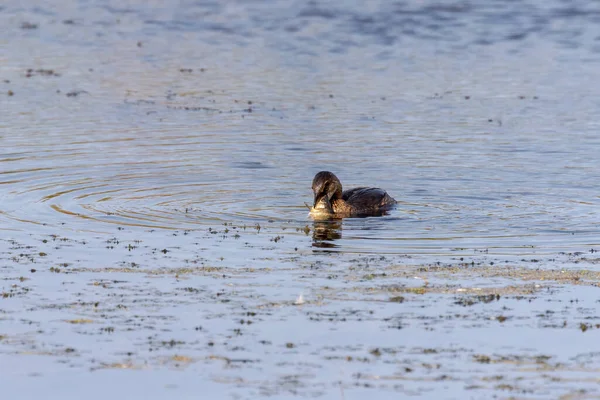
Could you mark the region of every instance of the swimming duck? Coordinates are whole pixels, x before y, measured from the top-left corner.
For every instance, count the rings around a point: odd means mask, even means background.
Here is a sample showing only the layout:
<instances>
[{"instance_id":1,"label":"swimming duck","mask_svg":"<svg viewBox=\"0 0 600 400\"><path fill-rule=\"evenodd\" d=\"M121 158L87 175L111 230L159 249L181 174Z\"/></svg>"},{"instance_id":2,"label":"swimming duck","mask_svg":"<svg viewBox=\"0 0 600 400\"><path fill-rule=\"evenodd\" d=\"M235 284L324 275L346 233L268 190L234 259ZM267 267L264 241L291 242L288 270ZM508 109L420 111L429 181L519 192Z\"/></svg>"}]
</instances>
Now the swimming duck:
<instances>
[{"instance_id":1,"label":"swimming duck","mask_svg":"<svg viewBox=\"0 0 600 400\"><path fill-rule=\"evenodd\" d=\"M396 204L396 200L387 194L384 190L377 188L360 187L344 191L342 191L342 185L339 179L332 172L326 171L321 171L316 174L312 183L312 189L314 193L314 203L309 214L316 217L324 216L341 217L364 216L378 216L382 215Z\"/></svg>"}]
</instances>

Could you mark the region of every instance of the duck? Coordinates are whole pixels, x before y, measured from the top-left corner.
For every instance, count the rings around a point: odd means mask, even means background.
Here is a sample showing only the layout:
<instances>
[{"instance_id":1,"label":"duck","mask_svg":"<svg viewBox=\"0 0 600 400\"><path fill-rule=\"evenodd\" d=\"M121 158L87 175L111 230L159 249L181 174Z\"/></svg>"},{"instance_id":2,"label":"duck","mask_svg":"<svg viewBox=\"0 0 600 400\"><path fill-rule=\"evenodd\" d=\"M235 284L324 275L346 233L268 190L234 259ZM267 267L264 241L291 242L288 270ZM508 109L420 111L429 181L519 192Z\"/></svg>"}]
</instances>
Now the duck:
<instances>
[{"instance_id":1,"label":"duck","mask_svg":"<svg viewBox=\"0 0 600 400\"><path fill-rule=\"evenodd\" d=\"M359 187L343 191L341 182L335 174L329 171L320 171L315 176L312 182L312 188L314 195L314 202L312 208L310 208L310 215L314 217L337 217L341 218L348 217L379 216L383 215L397 204L397 201L393 198L383 189L372 187Z\"/></svg>"}]
</instances>

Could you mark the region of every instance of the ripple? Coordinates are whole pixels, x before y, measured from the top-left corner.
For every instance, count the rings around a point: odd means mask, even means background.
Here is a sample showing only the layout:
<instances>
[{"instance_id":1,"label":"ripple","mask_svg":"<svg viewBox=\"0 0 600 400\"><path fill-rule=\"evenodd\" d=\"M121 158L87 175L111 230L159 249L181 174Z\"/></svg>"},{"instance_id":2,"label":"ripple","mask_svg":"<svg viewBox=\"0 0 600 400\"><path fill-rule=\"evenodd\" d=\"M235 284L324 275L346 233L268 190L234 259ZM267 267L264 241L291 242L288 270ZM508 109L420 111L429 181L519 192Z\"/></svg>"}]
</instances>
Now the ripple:
<instances>
[{"instance_id":1,"label":"ripple","mask_svg":"<svg viewBox=\"0 0 600 400\"><path fill-rule=\"evenodd\" d=\"M288 220L297 218L304 207L290 207L276 206L282 200L272 195L267 196L252 189L254 182L238 179L234 181L219 181L216 177L217 170L205 170L203 175L205 182L190 182L188 167L179 163L129 163L116 169L128 168L131 172L117 173L106 165L98 165L94 159L87 164L79 164L70 169L80 176L76 179L66 174L63 168L15 169L4 174L12 174L21 178L3 182L13 190L4 195L4 204L13 208L3 213L5 218L42 224L55 224L62 220L61 215L81 220L92 230L97 230L98 226L89 225L90 221L98 223L169 229L191 229L202 228L206 225L234 220L238 222L253 222L271 220ZM261 169L268 167L258 162L236 162L233 168ZM97 170L94 177L81 177L85 172ZM20 208L18 204L28 204L27 210ZM52 215L51 210L60 215Z\"/></svg>"}]
</instances>

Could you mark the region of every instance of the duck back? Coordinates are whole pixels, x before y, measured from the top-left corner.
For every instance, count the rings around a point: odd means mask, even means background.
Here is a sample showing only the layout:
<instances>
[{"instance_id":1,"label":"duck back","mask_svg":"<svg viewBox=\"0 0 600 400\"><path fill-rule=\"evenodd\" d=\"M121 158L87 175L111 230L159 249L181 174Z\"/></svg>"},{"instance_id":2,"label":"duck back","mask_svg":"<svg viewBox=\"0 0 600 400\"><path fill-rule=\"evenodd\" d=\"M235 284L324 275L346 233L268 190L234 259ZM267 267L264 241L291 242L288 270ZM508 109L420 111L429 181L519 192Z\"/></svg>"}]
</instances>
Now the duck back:
<instances>
[{"instance_id":1,"label":"duck back","mask_svg":"<svg viewBox=\"0 0 600 400\"><path fill-rule=\"evenodd\" d=\"M343 200L356 211L376 209L389 207L397 203L391 196L389 196L385 190L378 188L359 187L344 191L342 195Z\"/></svg>"}]
</instances>

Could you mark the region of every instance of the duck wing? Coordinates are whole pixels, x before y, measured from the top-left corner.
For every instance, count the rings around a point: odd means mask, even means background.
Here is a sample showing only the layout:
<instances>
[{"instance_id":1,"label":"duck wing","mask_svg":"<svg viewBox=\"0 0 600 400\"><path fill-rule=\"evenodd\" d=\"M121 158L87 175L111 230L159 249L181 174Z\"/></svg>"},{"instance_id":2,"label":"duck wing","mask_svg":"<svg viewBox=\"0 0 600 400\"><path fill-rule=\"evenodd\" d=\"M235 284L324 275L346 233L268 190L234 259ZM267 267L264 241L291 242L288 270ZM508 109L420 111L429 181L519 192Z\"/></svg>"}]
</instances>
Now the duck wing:
<instances>
[{"instance_id":1,"label":"duck wing","mask_svg":"<svg viewBox=\"0 0 600 400\"><path fill-rule=\"evenodd\" d=\"M387 194L385 190L379 188L359 187L342 192L342 199L352 206L358 209L362 209L375 208L395 204L396 202L392 197Z\"/></svg>"}]
</instances>

